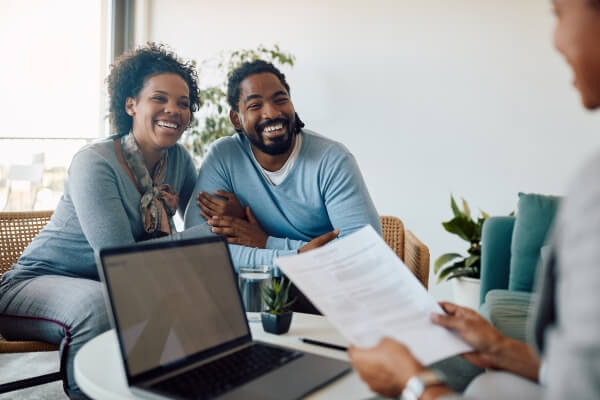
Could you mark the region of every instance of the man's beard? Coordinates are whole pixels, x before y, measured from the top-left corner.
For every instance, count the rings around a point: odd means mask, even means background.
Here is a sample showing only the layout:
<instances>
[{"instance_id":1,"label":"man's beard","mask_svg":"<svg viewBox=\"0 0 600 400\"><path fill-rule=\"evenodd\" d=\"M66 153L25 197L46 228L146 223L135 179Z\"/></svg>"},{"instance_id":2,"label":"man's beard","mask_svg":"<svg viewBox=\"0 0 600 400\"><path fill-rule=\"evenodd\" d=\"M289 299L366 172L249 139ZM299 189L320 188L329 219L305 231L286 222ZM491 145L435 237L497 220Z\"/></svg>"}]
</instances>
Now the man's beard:
<instances>
[{"instance_id":1,"label":"man's beard","mask_svg":"<svg viewBox=\"0 0 600 400\"><path fill-rule=\"evenodd\" d=\"M264 153L275 156L286 153L290 148L295 134L296 132L292 125L295 125L295 121L291 121L286 118L277 118L279 119L272 120L259 124L255 127L256 137L253 136L244 131L243 132L250 142L259 150ZM271 143L267 145L264 141L263 131L266 126L278 122L279 122L286 127L286 134L278 138L271 139Z\"/></svg>"}]
</instances>

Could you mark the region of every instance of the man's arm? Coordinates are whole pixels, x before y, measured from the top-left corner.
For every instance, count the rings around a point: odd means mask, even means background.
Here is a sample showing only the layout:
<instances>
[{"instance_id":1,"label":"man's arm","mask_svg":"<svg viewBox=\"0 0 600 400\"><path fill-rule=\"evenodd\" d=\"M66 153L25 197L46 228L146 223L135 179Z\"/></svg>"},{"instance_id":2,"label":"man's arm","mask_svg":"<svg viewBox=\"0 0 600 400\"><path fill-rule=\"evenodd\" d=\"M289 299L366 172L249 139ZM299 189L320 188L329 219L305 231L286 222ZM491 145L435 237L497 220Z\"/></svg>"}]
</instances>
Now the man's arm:
<instances>
[{"instance_id":1,"label":"man's arm","mask_svg":"<svg viewBox=\"0 0 600 400\"><path fill-rule=\"evenodd\" d=\"M355 159L344 147L332 147L321 160L317 172L318 176L313 179L318 179L320 194L323 199L329 221L333 228L340 230L342 236L353 232L370 223L381 235L381 229L379 217L371 199ZM309 242L283 237L268 236L265 246L266 249L297 250L304 246ZM208 179L203 188L207 191L214 188L230 191L228 179L223 179L224 167L213 169L213 177L221 176L220 183ZM233 225L243 225L245 221L232 221ZM231 224L223 225L224 221L220 221L218 226L230 228ZM203 171L200 171L199 183L203 179ZM195 218L201 218L197 214Z\"/></svg>"},{"instance_id":2,"label":"man's arm","mask_svg":"<svg viewBox=\"0 0 600 400\"><path fill-rule=\"evenodd\" d=\"M296 250L302 247L308 243L306 241L275 237L269 235L264 232L250 210L249 206L243 207L237 198L235 194L224 190L214 190L212 195L205 192L199 192L196 202L200 210L200 214L210 225L215 227L214 232L227 235L230 243L237 244L242 244L246 246L270 249L291 250ZM238 230L238 235L234 236L227 233L233 230Z\"/></svg>"},{"instance_id":3,"label":"man's arm","mask_svg":"<svg viewBox=\"0 0 600 400\"><path fill-rule=\"evenodd\" d=\"M194 201L200 192L213 193L214 190L223 190L234 193L228 174L229 170L221 163L222 159L216 152L214 145L207 155L200 170L196 184L192 196L185 213L184 224L186 231L190 228L195 226L204 225L209 229L206 219L200 213L201 209ZM265 249L253 248L245 246L230 244L229 247L234 265L237 271L240 266L261 265L268 265L275 267L273 263L274 258L289 255L297 254L297 249ZM274 274L278 274L277 268Z\"/></svg>"},{"instance_id":4,"label":"man's arm","mask_svg":"<svg viewBox=\"0 0 600 400\"><path fill-rule=\"evenodd\" d=\"M321 190L332 227L340 230L340 237L347 235L369 224L381 235L381 227L379 217L371 198L355 158L344 148L339 148L329 152L320 167L318 173L321 184Z\"/></svg>"},{"instance_id":5,"label":"man's arm","mask_svg":"<svg viewBox=\"0 0 600 400\"><path fill-rule=\"evenodd\" d=\"M282 238L271 236L269 236L267 240L265 248L270 249L293 250L298 250L310 242L305 241L286 238Z\"/></svg>"},{"instance_id":6,"label":"man's arm","mask_svg":"<svg viewBox=\"0 0 600 400\"><path fill-rule=\"evenodd\" d=\"M318 175L315 179L319 179L321 193L330 222L333 228L340 231L340 237L347 235L369 224L381 235L381 228L379 216L371 199L361 173L354 157L344 147L337 147L326 153L318 169ZM308 243L304 241L270 236L267 241L266 248L287 249L299 249Z\"/></svg>"}]
</instances>

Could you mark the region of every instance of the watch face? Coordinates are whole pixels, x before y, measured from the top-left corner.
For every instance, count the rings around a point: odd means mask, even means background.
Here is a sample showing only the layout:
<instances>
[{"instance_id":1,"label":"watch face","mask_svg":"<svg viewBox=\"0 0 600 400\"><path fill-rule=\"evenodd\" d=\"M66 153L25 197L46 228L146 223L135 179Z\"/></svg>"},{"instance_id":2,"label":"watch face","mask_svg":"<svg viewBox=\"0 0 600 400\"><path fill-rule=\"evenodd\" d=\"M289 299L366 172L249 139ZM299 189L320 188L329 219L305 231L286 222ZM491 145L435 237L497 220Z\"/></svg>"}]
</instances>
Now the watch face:
<instances>
[{"instance_id":1,"label":"watch face","mask_svg":"<svg viewBox=\"0 0 600 400\"><path fill-rule=\"evenodd\" d=\"M405 388L402 393L401 400L418 400L424 392L425 388L429 386L438 384L445 383L445 376L440 372L432 370L425 370L409 379Z\"/></svg>"}]
</instances>

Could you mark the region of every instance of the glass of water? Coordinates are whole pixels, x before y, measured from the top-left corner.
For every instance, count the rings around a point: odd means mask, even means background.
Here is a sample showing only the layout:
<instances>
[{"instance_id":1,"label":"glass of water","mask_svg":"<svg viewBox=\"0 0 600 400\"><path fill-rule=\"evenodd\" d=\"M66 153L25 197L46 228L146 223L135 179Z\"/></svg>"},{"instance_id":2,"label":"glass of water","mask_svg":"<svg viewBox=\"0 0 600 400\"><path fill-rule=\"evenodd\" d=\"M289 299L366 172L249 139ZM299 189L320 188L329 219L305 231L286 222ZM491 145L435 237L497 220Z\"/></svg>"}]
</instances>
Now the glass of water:
<instances>
[{"instance_id":1,"label":"glass of water","mask_svg":"<svg viewBox=\"0 0 600 400\"><path fill-rule=\"evenodd\" d=\"M248 320L253 322L260 321L260 313L266 309L266 304L263 299L262 294L263 287L270 287L272 278L272 267L268 265L258 265L256 266L247 266L239 268L238 282L245 309L248 314Z\"/></svg>"}]
</instances>

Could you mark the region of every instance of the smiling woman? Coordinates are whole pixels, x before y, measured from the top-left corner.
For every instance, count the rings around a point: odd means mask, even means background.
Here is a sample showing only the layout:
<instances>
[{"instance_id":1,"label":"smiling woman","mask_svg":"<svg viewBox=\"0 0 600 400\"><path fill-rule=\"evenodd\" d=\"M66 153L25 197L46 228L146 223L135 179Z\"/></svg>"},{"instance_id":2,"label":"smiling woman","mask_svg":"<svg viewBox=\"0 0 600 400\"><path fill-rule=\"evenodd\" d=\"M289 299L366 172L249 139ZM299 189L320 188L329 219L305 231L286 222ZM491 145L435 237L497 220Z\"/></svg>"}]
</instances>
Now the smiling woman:
<instances>
[{"instance_id":1,"label":"smiling woman","mask_svg":"<svg viewBox=\"0 0 600 400\"><path fill-rule=\"evenodd\" d=\"M67 394L72 398L85 398L73 378L73 357L83 344L109 327L93 252L105 247L122 246L149 239L168 240L210 234L205 227L199 226L180 233L175 230L173 216L178 211L183 214L195 184L196 171L189 154L177 141L187 127L199 103L197 95L197 75L192 63L182 61L164 46L149 44L125 54L116 61L107 80L110 97L110 115L117 135L86 146L77 152L71 164L63 195L50 222L32 242L12 269L3 275L0 287L0 334L8 339L17 338L42 340L61 345L62 370Z\"/></svg>"},{"instance_id":2,"label":"smiling woman","mask_svg":"<svg viewBox=\"0 0 600 400\"><path fill-rule=\"evenodd\" d=\"M163 152L175 144L191 120L189 93L188 85L178 74L163 73L149 78L136 98L128 97L125 106L127 114L133 118L133 133L139 146L147 151L145 159L146 167L150 170Z\"/></svg>"}]
</instances>

